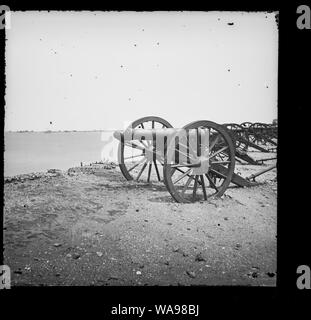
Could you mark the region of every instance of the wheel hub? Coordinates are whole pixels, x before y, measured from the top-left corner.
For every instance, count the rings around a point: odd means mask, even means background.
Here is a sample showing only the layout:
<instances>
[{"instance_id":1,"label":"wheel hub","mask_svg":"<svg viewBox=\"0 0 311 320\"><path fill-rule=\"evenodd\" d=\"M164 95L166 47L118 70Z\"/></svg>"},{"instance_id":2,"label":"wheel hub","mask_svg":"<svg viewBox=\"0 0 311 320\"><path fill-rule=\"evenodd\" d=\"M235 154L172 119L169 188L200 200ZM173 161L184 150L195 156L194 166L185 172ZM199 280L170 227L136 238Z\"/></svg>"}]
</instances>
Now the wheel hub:
<instances>
[{"instance_id":1,"label":"wheel hub","mask_svg":"<svg viewBox=\"0 0 311 320\"><path fill-rule=\"evenodd\" d=\"M197 159L200 164L200 166L198 167L194 167L192 173L194 175L201 175L206 174L209 170L209 158L204 156L201 156L197 157Z\"/></svg>"}]
</instances>

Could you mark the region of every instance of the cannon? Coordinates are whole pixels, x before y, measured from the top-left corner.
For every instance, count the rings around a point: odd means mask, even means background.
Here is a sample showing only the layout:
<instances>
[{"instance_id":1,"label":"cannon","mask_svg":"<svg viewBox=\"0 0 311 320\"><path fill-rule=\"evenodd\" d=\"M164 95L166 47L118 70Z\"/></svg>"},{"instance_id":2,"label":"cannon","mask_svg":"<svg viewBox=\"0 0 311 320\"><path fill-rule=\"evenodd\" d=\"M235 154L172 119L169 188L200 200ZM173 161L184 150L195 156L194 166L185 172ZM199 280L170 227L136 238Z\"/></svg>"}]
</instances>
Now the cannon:
<instances>
[{"instance_id":1,"label":"cannon","mask_svg":"<svg viewBox=\"0 0 311 320\"><path fill-rule=\"evenodd\" d=\"M270 151L274 151L277 145L276 138L277 140L277 127L278 126L269 124L261 123L253 123L248 129L248 133L249 141L252 143L265 148L268 152Z\"/></svg>"},{"instance_id":2,"label":"cannon","mask_svg":"<svg viewBox=\"0 0 311 320\"><path fill-rule=\"evenodd\" d=\"M144 163L146 159L146 149L150 148L151 143L150 139L145 141L143 139L133 140L124 140L118 139L119 137L114 136L120 141L118 149L118 161L120 169L124 177L128 180L139 180L142 173L140 175L135 169L139 167L141 163L145 168ZM139 119L130 124L127 129L154 129L173 128L171 124L167 121L159 117L151 116L147 116ZM154 168L155 172L156 172L158 181L162 181L161 175L157 165L163 165L163 162L155 161L148 161L148 176L147 181L150 181L152 169ZM132 164L134 159L138 160L133 166Z\"/></svg>"},{"instance_id":3,"label":"cannon","mask_svg":"<svg viewBox=\"0 0 311 320\"><path fill-rule=\"evenodd\" d=\"M126 180L145 181L149 182L154 179L163 182L174 200L178 202L190 202L207 200L211 197L221 197L231 183L241 187L257 185L254 179L257 175L245 179L234 173L235 166L236 150L235 142L225 126L206 120L195 121L181 128L173 128L169 122L159 117L150 116L136 120L124 130L118 130L114 132L114 137L119 140L118 155L119 167ZM158 170L161 165L162 170Z\"/></svg>"},{"instance_id":4,"label":"cannon","mask_svg":"<svg viewBox=\"0 0 311 320\"><path fill-rule=\"evenodd\" d=\"M240 125L235 123L222 124L229 132L232 138L235 143L237 149L243 151L247 151L250 147L258 151L265 152L274 152L277 146L277 125L271 124L245 122Z\"/></svg>"}]
</instances>

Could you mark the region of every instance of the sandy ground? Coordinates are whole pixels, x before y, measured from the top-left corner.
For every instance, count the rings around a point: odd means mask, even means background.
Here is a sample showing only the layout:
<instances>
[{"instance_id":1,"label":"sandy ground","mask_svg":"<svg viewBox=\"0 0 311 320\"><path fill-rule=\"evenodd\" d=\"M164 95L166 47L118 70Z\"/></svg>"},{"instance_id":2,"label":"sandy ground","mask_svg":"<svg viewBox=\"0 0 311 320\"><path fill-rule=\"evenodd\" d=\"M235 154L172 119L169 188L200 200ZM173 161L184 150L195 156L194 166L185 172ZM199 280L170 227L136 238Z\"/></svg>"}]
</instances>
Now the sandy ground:
<instances>
[{"instance_id":1,"label":"sandy ground","mask_svg":"<svg viewBox=\"0 0 311 320\"><path fill-rule=\"evenodd\" d=\"M230 187L222 198L191 204L175 203L162 182L143 183L125 181L118 167L111 169L98 165L91 168L79 169L58 174L43 175L33 180L15 181L6 181L4 187L4 263L10 266L12 273L12 286L69 285L123 286L166 285L227 285L276 286L276 253L277 193L276 170L271 171L257 179L262 185L249 188ZM237 165L235 172L240 172L243 177L264 168L261 166Z\"/></svg>"}]
</instances>

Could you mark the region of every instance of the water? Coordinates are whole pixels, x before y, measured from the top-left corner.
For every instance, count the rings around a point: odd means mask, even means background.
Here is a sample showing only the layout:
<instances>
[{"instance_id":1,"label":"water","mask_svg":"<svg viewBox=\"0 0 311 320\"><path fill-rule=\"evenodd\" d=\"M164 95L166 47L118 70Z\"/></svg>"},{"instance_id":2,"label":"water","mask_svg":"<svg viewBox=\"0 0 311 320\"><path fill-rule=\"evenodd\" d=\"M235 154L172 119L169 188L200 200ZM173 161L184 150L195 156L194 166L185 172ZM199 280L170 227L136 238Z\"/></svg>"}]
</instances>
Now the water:
<instances>
[{"instance_id":1,"label":"water","mask_svg":"<svg viewBox=\"0 0 311 320\"><path fill-rule=\"evenodd\" d=\"M30 132L28 133L5 133L4 171L4 176L10 176L27 173L36 172L43 172L47 170L53 168L64 170L74 166L80 166L80 163L86 164L97 161L108 159L112 161L116 161L116 154L115 152L117 143L116 139L112 139L112 132L64 132L46 133Z\"/></svg>"}]
</instances>

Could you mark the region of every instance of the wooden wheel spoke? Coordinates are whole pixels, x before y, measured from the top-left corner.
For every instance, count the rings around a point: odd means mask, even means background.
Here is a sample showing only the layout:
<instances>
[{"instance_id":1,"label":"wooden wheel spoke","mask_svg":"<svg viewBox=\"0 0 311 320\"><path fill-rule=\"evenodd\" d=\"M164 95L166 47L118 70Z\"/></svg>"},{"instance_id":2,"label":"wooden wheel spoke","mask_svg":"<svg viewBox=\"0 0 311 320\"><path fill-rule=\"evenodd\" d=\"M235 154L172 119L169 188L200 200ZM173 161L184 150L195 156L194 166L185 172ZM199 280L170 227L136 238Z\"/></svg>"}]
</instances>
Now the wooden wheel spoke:
<instances>
[{"instance_id":1,"label":"wooden wheel spoke","mask_svg":"<svg viewBox=\"0 0 311 320\"><path fill-rule=\"evenodd\" d=\"M149 165L148 176L147 182L150 182L150 178L151 172L152 164L150 161Z\"/></svg>"},{"instance_id":2,"label":"wooden wheel spoke","mask_svg":"<svg viewBox=\"0 0 311 320\"><path fill-rule=\"evenodd\" d=\"M204 179L203 175L200 175L201 183L202 191L203 189L204 200L207 200L207 196L206 192Z\"/></svg>"},{"instance_id":3,"label":"wooden wheel spoke","mask_svg":"<svg viewBox=\"0 0 311 320\"><path fill-rule=\"evenodd\" d=\"M208 173L206 174L205 174L211 185L218 193L218 189L211 177L210 177Z\"/></svg>"},{"instance_id":4,"label":"wooden wheel spoke","mask_svg":"<svg viewBox=\"0 0 311 320\"><path fill-rule=\"evenodd\" d=\"M143 165L143 166L136 179L138 181L141 175L145 169L147 165L147 160Z\"/></svg>"},{"instance_id":5,"label":"wooden wheel spoke","mask_svg":"<svg viewBox=\"0 0 311 320\"><path fill-rule=\"evenodd\" d=\"M191 182L194 178L191 176L189 176L189 177L185 185L184 185L181 193L182 193L183 196L184 194Z\"/></svg>"},{"instance_id":6,"label":"wooden wheel spoke","mask_svg":"<svg viewBox=\"0 0 311 320\"><path fill-rule=\"evenodd\" d=\"M212 169L210 170L218 176L220 176L225 179L228 177L223 174L219 172L214 169Z\"/></svg>"},{"instance_id":7,"label":"wooden wheel spoke","mask_svg":"<svg viewBox=\"0 0 311 320\"><path fill-rule=\"evenodd\" d=\"M125 160L131 159L139 157L144 156L144 154L141 154L132 156L126 157L124 157L124 161Z\"/></svg>"},{"instance_id":8,"label":"wooden wheel spoke","mask_svg":"<svg viewBox=\"0 0 311 320\"><path fill-rule=\"evenodd\" d=\"M209 148L210 153L218 141L219 139L219 134L218 134L212 143L211 143L209 147Z\"/></svg>"},{"instance_id":9,"label":"wooden wheel spoke","mask_svg":"<svg viewBox=\"0 0 311 320\"><path fill-rule=\"evenodd\" d=\"M195 178L193 190L192 198L193 202L195 200L197 188L198 177L196 174Z\"/></svg>"},{"instance_id":10,"label":"wooden wheel spoke","mask_svg":"<svg viewBox=\"0 0 311 320\"><path fill-rule=\"evenodd\" d=\"M144 140L139 140L139 142L145 147L143 148L148 148L148 140L145 141L147 141L147 145Z\"/></svg>"},{"instance_id":11,"label":"wooden wheel spoke","mask_svg":"<svg viewBox=\"0 0 311 320\"><path fill-rule=\"evenodd\" d=\"M184 173L186 172L178 168L173 168L175 169L174 171L175 173L175 170L176 170L182 173ZM193 181L195 179L194 176L195 175L187 174L187 176L191 178ZM201 184L201 183L198 179L198 184L202 185Z\"/></svg>"},{"instance_id":12,"label":"wooden wheel spoke","mask_svg":"<svg viewBox=\"0 0 311 320\"><path fill-rule=\"evenodd\" d=\"M156 162L155 160L154 163L154 164L156 171L158 179L158 181L161 181L160 175L158 169Z\"/></svg>"},{"instance_id":13,"label":"wooden wheel spoke","mask_svg":"<svg viewBox=\"0 0 311 320\"><path fill-rule=\"evenodd\" d=\"M211 164L229 164L232 162L230 161L215 161L211 162Z\"/></svg>"},{"instance_id":14,"label":"wooden wheel spoke","mask_svg":"<svg viewBox=\"0 0 311 320\"><path fill-rule=\"evenodd\" d=\"M188 175L191 170L190 168L189 170L188 170L182 174L176 179L175 180L174 182L173 180L173 184L175 184L185 177L186 176Z\"/></svg>"},{"instance_id":15,"label":"wooden wheel spoke","mask_svg":"<svg viewBox=\"0 0 311 320\"><path fill-rule=\"evenodd\" d=\"M137 167L137 166L147 160L144 158L140 160L134 165L134 166L129 169L128 168L128 172L132 171L133 169Z\"/></svg>"},{"instance_id":16,"label":"wooden wheel spoke","mask_svg":"<svg viewBox=\"0 0 311 320\"><path fill-rule=\"evenodd\" d=\"M127 142L124 143L124 144L129 147L137 149L144 151L146 149L142 147L141 146L136 144L132 142L133 143Z\"/></svg>"},{"instance_id":17,"label":"wooden wheel spoke","mask_svg":"<svg viewBox=\"0 0 311 320\"><path fill-rule=\"evenodd\" d=\"M228 146L226 146L217 151L208 158L211 159L217 155L218 154L228 149Z\"/></svg>"}]
</instances>

